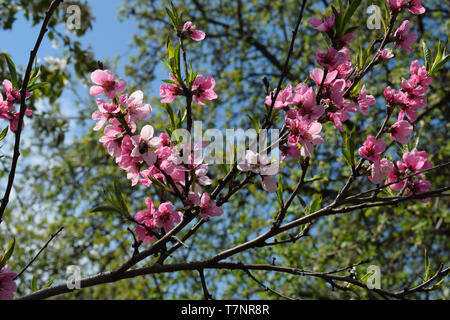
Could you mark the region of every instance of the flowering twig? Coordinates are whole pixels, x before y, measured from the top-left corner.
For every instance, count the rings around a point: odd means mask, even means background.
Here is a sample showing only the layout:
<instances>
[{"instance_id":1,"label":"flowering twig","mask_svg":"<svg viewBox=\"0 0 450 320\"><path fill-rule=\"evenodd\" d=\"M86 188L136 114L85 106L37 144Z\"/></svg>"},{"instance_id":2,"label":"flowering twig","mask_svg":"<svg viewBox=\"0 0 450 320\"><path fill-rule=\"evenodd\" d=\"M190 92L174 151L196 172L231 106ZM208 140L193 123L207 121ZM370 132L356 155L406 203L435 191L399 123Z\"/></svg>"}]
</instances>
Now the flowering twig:
<instances>
[{"instance_id":1,"label":"flowering twig","mask_svg":"<svg viewBox=\"0 0 450 320\"><path fill-rule=\"evenodd\" d=\"M20 109L17 128L16 130L15 137L14 150L6 189L0 205L0 225L5 211L8 204L11 190L13 186L18 159L20 155L20 144L23 120L26 109L26 95L28 86L36 56L47 29L48 24L54 12L63 1L64 0L54 0L47 11L37 39L33 49L30 53L30 56L20 92L21 95L20 100Z\"/></svg>"}]
</instances>

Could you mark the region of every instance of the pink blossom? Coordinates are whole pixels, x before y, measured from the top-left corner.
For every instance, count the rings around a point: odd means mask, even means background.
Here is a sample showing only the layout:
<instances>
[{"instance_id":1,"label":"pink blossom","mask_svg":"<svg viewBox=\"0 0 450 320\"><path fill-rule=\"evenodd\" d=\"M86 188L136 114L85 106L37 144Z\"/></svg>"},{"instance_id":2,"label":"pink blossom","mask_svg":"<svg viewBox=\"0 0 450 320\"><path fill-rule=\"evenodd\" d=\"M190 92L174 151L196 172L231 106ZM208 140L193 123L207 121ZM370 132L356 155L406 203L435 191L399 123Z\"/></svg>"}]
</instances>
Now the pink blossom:
<instances>
[{"instance_id":1,"label":"pink blossom","mask_svg":"<svg viewBox=\"0 0 450 320\"><path fill-rule=\"evenodd\" d=\"M192 40L199 41L203 40L205 37L205 32L196 29L196 26L191 23L193 22L187 21L183 26L183 32L187 34Z\"/></svg>"},{"instance_id":2,"label":"pink blossom","mask_svg":"<svg viewBox=\"0 0 450 320\"><path fill-rule=\"evenodd\" d=\"M310 157L314 151L313 145L318 145L322 144L324 140L322 138L319 134L323 126L318 121L309 120L301 116L296 117L298 118L292 119L286 117L286 126L290 131L288 139L288 145L297 145L298 142L302 146L301 151L301 155L305 157Z\"/></svg>"},{"instance_id":3,"label":"pink blossom","mask_svg":"<svg viewBox=\"0 0 450 320\"><path fill-rule=\"evenodd\" d=\"M412 44L414 44L418 38L418 35L415 33L409 33L410 29L410 22L406 19L395 32L394 34L396 47L397 46L405 50L405 51L412 52Z\"/></svg>"},{"instance_id":4,"label":"pink blossom","mask_svg":"<svg viewBox=\"0 0 450 320\"><path fill-rule=\"evenodd\" d=\"M13 103L17 101L20 101L21 97L20 90L18 90L12 87L12 82L6 79L3 82L3 87L4 85L7 100L9 103ZM31 93L30 92L26 92L26 99L28 99L31 95Z\"/></svg>"},{"instance_id":5,"label":"pink blossom","mask_svg":"<svg viewBox=\"0 0 450 320\"><path fill-rule=\"evenodd\" d=\"M302 83L296 86L294 95L292 97L292 104L298 106L298 114L308 119L314 120L319 118L323 114L325 110L324 106L320 105L316 105L316 96L314 93L312 88L307 86L307 85Z\"/></svg>"},{"instance_id":6,"label":"pink blossom","mask_svg":"<svg viewBox=\"0 0 450 320\"><path fill-rule=\"evenodd\" d=\"M396 183L392 183L397 181L402 178L402 173L396 168L394 167L390 173L388 175L388 183L391 184L390 187L392 190L397 191L401 191L407 182L407 180L406 179L398 182Z\"/></svg>"},{"instance_id":7,"label":"pink blossom","mask_svg":"<svg viewBox=\"0 0 450 320\"><path fill-rule=\"evenodd\" d=\"M129 134L124 134L120 145L120 156L116 158L116 161L122 169L127 170L128 168L136 166L136 163L143 159L140 157L136 158L131 155L131 154L135 147L133 143L132 138Z\"/></svg>"},{"instance_id":8,"label":"pink blossom","mask_svg":"<svg viewBox=\"0 0 450 320\"><path fill-rule=\"evenodd\" d=\"M9 114L11 115L10 123L10 128L12 132L14 132L16 131L18 126L19 116L20 112L13 112ZM32 114L32 110L30 109L26 109L24 115L29 116L33 115ZM21 130L23 130L24 126L24 122L22 122L22 126Z\"/></svg>"},{"instance_id":9,"label":"pink blossom","mask_svg":"<svg viewBox=\"0 0 450 320\"><path fill-rule=\"evenodd\" d=\"M351 32L345 35L340 39L340 43L341 47L344 46L350 47L349 42L353 40L354 36L354 31Z\"/></svg>"},{"instance_id":10,"label":"pink blossom","mask_svg":"<svg viewBox=\"0 0 450 320\"><path fill-rule=\"evenodd\" d=\"M202 75L198 75L196 78L192 87L193 95L194 100L198 103L202 105L204 105L204 100L212 100L217 98L217 95L213 90L215 86L215 81L213 77L209 76L205 79Z\"/></svg>"},{"instance_id":11,"label":"pink blossom","mask_svg":"<svg viewBox=\"0 0 450 320\"><path fill-rule=\"evenodd\" d=\"M403 155L402 160L403 158L403 162L397 162L397 165L401 172L404 172L408 174L415 173L419 172L423 170L432 168L432 164L428 161L428 157L425 151L418 151L417 149L413 149L411 152L407 152Z\"/></svg>"},{"instance_id":12,"label":"pink blossom","mask_svg":"<svg viewBox=\"0 0 450 320\"><path fill-rule=\"evenodd\" d=\"M159 206L158 210L154 216L155 226L159 228L164 228L165 232L169 232L177 224L182 220L183 214L177 211L174 211L174 205L170 202L164 202Z\"/></svg>"},{"instance_id":13,"label":"pink blossom","mask_svg":"<svg viewBox=\"0 0 450 320\"><path fill-rule=\"evenodd\" d=\"M382 159L378 162L374 162L372 165L371 175L369 178L370 181L375 184L380 184L392 170L394 168L394 164L390 161L386 159Z\"/></svg>"},{"instance_id":14,"label":"pink blossom","mask_svg":"<svg viewBox=\"0 0 450 320\"><path fill-rule=\"evenodd\" d=\"M275 177L276 176L263 175L262 178L262 185L263 189L270 193L273 193L277 191L278 185L277 181Z\"/></svg>"},{"instance_id":15,"label":"pink blossom","mask_svg":"<svg viewBox=\"0 0 450 320\"><path fill-rule=\"evenodd\" d=\"M179 95L183 95L183 91L181 87L178 83L175 78L172 74L169 74L169 79L173 82L160 85L160 96L166 99L161 100L161 103L170 103Z\"/></svg>"},{"instance_id":16,"label":"pink blossom","mask_svg":"<svg viewBox=\"0 0 450 320\"><path fill-rule=\"evenodd\" d=\"M415 149L410 152L406 152L402 157L403 162L401 161L397 161L397 168L393 168L388 177L388 182L393 184L389 187L395 191L401 191L406 186L409 190L408 194L415 194L423 192L429 189L430 186L428 181L424 180L416 180L424 176L421 171L432 168L434 166L428 161L428 157L425 151L419 151ZM416 174L416 175L407 179L394 183L403 177L412 174ZM425 182L418 182L420 181L427 181Z\"/></svg>"},{"instance_id":17,"label":"pink blossom","mask_svg":"<svg viewBox=\"0 0 450 320\"><path fill-rule=\"evenodd\" d=\"M333 30L335 22L335 18L334 14L329 17L322 20L317 18L313 18L309 19L309 23L317 30L323 32L329 32Z\"/></svg>"},{"instance_id":18,"label":"pink blossom","mask_svg":"<svg viewBox=\"0 0 450 320\"><path fill-rule=\"evenodd\" d=\"M282 152L281 161L285 161L284 160L287 156L288 155L295 159L297 159L301 156L300 149L297 145L288 145L286 146L280 146L280 148Z\"/></svg>"},{"instance_id":19,"label":"pink blossom","mask_svg":"<svg viewBox=\"0 0 450 320\"><path fill-rule=\"evenodd\" d=\"M240 161L237 166L240 171L246 172L250 171L254 173L260 174L262 178L262 185L263 189L269 192L275 192L277 188L277 183L274 177L278 172L278 164L271 161L268 156L253 152L252 150L246 150L244 159Z\"/></svg>"},{"instance_id":20,"label":"pink blossom","mask_svg":"<svg viewBox=\"0 0 450 320\"><path fill-rule=\"evenodd\" d=\"M375 104L375 98L371 95L367 95L365 86L363 86L363 87L358 98L358 104L360 107L363 114L367 115L368 113L368 106Z\"/></svg>"},{"instance_id":21,"label":"pink blossom","mask_svg":"<svg viewBox=\"0 0 450 320\"><path fill-rule=\"evenodd\" d=\"M407 8L412 14L419 15L424 13L425 9L422 5L420 0L386 0L391 8L392 11L398 13L404 8Z\"/></svg>"},{"instance_id":22,"label":"pink blossom","mask_svg":"<svg viewBox=\"0 0 450 320\"><path fill-rule=\"evenodd\" d=\"M206 192L204 192L201 197L200 202L200 216L205 219L212 216L219 216L223 214L223 209L217 206L214 200L211 199L209 194Z\"/></svg>"},{"instance_id":23,"label":"pink blossom","mask_svg":"<svg viewBox=\"0 0 450 320\"><path fill-rule=\"evenodd\" d=\"M388 133L389 132L392 139L402 144L407 144L408 142L407 138L405 137L407 136L413 131L413 127L412 126L408 121L404 120L399 120L388 129Z\"/></svg>"},{"instance_id":24,"label":"pink blossom","mask_svg":"<svg viewBox=\"0 0 450 320\"><path fill-rule=\"evenodd\" d=\"M386 87L384 91L384 95L389 105L393 107L396 106L404 104L404 103L406 99L407 98L405 93L391 88L389 85L388 87Z\"/></svg>"},{"instance_id":25,"label":"pink blossom","mask_svg":"<svg viewBox=\"0 0 450 320\"><path fill-rule=\"evenodd\" d=\"M382 50L378 50L377 55L383 60L388 60L394 57L394 55L390 49L386 49Z\"/></svg>"},{"instance_id":26,"label":"pink blossom","mask_svg":"<svg viewBox=\"0 0 450 320\"><path fill-rule=\"evenodd\" d=\"M8 266L4 266L0 271L0 300L12 300L14 297L15 292L17 291L17 287L14 281L15 276L16 278L16 273L11 272L11 268ZM2 257L2 255L1 254L0 257L0 261Z\"/></svg>"},{"instance_id":27,"label":"pink blossom","mask_svg":"<svg viewBox=\"0 0 450 320\"><path fill-rule=\"evenodd\" d=\"M344 122L351 118L351 115L347 112L341 109L336 111L330 112L327 113L327 117L332 121L337 129L342 132L343 130L344 132L343 123Z\"/></svg>"},{"instance_id":28,"label":"pink blossom","mask_svg":"<svg viewBox=\"0 0 450 320\"><path fill-rule=\"evenodd\" d=\"M406 1L404 0L386 0L390 7L392 11L397 12L397 13L401 11L403 4Z\"/></svg>"},{"instance_id":29,"label":"pink blossom","mask_svg":"<svg viewBox=\"0 0 450 320\"><path fill-rule=\"evenodd\" d=\"M416 15L419 15L425 13L426 10L425 9L422 5L420 0L412 0L408 3L407 7L410 12Z\"/></svg>"},{"instance_id":30,"label":"pink blossom","mask_svg":"<svg viewBox=\"0 0 450 320\"><path fill-rule=\"evenodd\" d=\"M151 165L155 163L157 159L157 157L153 149L157 148L160 142L159 138L153 136L154 130L151 125L145 125L142 129L140 135L136 135L131 138L134 147L130 155L137 158L142 157L147 164Z\"/></svg>"},{"instance_id":31,"label":"pink blossom","mask_svg":"<svg viewBox=\"0 0 450 320\"><path fill-rule=\"evenodd\" d=\"M406 190L408 195L410 196L414 194L418 194L423 193L427 191L431 188L431 184L429 181L420 179L422 180L417 180L413 182L408 184L408 186ZM413 201L416 201L425 203L430 201L430 198L423 198L421 199L413 199Z\"/></svg>"},{"instance_id":32,"label":"pink blossom","mask_svg":"<svg viewBox=\"0 0 450 320\"><path fill-rule=\"evenodd\" d=\"M330 73L332 71L338 71L338 78L343 78L341 79L347 78L347 77L353 70L352 63L350 57L350 52L348 48L344 48L339 51L339 52L345 56L345 61L329 69Z\"/></svg>"},{"instance_id":33,"label":"pink blossom","mask_svg":"<svg viewBox=\"0 0 450 320\"><path fill-rule=\"evenodd\" d=\"M415 87L415 91L417 91L413 94L420 95L422 95L420 93L424 94L425 92L431 84L433 80L434 79L428 76L428 72L425 66L420 66L418 60L415 60L411 62L410 71L412 74L409 80L408 79L408 83L411 87Z\"/></svg>"},{"instance_id":34,"label":"pink blossom","mask_svg":"<svg viewBox=\"0 0 450 320\"><path fill-rule=\"evenodd\" d=\"M146 199L147 210L140 211L136 214L134 218L140 225L135 228L135 230L138 235L138 240L144 242L144 243L153 241L155 237L147 230L155 228L155 221L154 219L156 212L153 201L149 198ZM141 225L145 225L145 227Z\"/></svg>"},{"instance_id":35,"label":"pink blossom","mask_svg":"<svg viewBox=\"0 0 450 320\"><path fill-rule=\"evenodd\" d=\"M332 47L331 47L325 52L323 52L321 48L318 48L316 54L317 62L322 66L327 69L330 69L339 65L345 62L346 58L344 53L338 51Z\"/></svg>"},{"instance_id":36,"label":"pink blossom","mask_svg":"<svg viewBox=\"0 0 450 320\"><path fill-rule=\"evenodd\" d=\"M115 125L110 125L105 128L104 133L105 135L100 138L99 141L104 144L105 147L107 148L108 152L112 157L117 158L121 156L121 149L120 144L119 142L123 135L122 129L119 126Z\"/></svg>"},{"instance_id":37,"label":"pink blossom","mask_svg":"<svg viewBox=\"0 0 450 320\"><path fill-rule=\"evenodd\" d=\"M96 101L99 109L92 114L92 119L95 120L99 120L94 127L93 130L97 131L100 130L110 117L113 117L115 113L116 114L120 112L120 108L118 105L110 103L105 102L102 98L97 98Z\"/></svg>"},{"instance_id":38,"label":"pink blossom","mask_svg":"<svg viewBox=\"0 0 450 320\"><path fill-rule=\"evenodd\" d=\"M143 104L143 93L140 89L131 94L126 101L126 112L130 121L142 120L149 116L152 112L152 108L150 104Z\"/></svg>"},{"instance_id":39,"label":"pink blossom","mask_svg":"<svg viewBox=\"0 0 450 320\"><path fill-rule=\"evenodd\" d=\"M91 80L97 85L90 87L90 96L96 96L104 93L109 99L115 98L116 94L124 91L126 87L126 82L122 79L116 80L114 74L109 70L102 70L98 69L91 74Z\"/></svg>"},{"instance_id":40,"label":"pink blossom","mask_svg":"<svg viewBox=\"0 0 450 320\"><path fill-rule=\"evenodd\" d=\"M380 161L380 155L384 152L386 148L386 144L383 140L379 140L378 143L374 136L369 136L366 140L363 145L359 150L359 155L362 157L375 163Z\"/></svg>"},{"instance_id":41,"label":"pink blossom","mask_svg":"<svg viewBox=\"0 0 450 320\"><path fill-rule=\"evenodd\" d=\"M285 86L287 87L279 92L273 105L274 110L275 109L283 109L287 107L291 102L291 100L293 96L292 89L292 85L288 84L290 85ZM274 90L273 93L268 95L265 100L266 104L266 105L271 106L272 104L272 94L275 96L276 90Z\"/></svg>"},{"instance_id":42,"label":"pink blossom","mask_svg":"<svg viewBox=\"0 0 450 320\"><path fill-rule=\"evenodd\" d=\"M313 81L319 86L321 85L323 80L324 72L322 69L316 68L310 72L310 76ZM326 77L323 83L324 87L328 86L329 84L333 82L338 74L338 70L334 70L336 71L328 72Z\"/></svg>"}]
</instances>

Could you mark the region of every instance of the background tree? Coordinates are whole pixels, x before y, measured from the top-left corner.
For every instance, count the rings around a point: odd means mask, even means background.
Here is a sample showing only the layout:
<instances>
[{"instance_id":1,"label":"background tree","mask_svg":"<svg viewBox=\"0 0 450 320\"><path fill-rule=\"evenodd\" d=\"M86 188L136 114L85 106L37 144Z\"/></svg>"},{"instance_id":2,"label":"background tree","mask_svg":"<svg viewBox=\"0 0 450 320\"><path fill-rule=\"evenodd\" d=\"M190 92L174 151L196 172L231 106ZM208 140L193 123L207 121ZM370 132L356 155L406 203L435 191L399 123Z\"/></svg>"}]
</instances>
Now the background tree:
<instances>
[{"instance_id":1,"label":"background tree","mask_svg":"<svg viewBox=\"0 0 450 320\"><path fill-rule=\"evenodd\" d=\"M131 252L132 238L117 216L110 214L89 214L88 210L104 201L104 189L110 185L113 177L118 178L133 213L141 209L148 190L142 188L132 192L128 182L98 142L98 135L92 131L93 100L83 93L74 104L79 111L79 126L83 133L82 138L66 141L67 123L56 102L63 89L77 91L78 81L86 83L88 73L96 68L95 60L104 60L108 57L91 57L78 41L52 30L49 35L63 42L76 72L50 72L44 65L41 80L52 84L41 95L49 98L48 108L33 119L34 134L25 153L49 162L27 163L23 166L23 174L16 183L17 201L9 209L8 230L1 224L0 244L15 236L18 246L10 264L17 269L24 265L49 236L64 224L65 230L31 269L41 284L56 275L56 281L65 279L65 265L79 264L87 275L112 269L120 265ZM356 267L359 278L364 275L369 264L381 266L383 288L394 290L417 284L425 272L425 248L435 269L440 262L448 265L449 235L448 198L435 198L427 204L409 202L387 207L366 209L343 215L326 217L312 224L308 236L288 245L271 246L252 250L236 258L247 263L274 263L318 271L329 271L368 261ZM177 4L193 22L207 32L207 39L202 46L187 45L188 54L204 72L216 76L219 99L205 107L194 106L194 116L205 120L204 124L224 129L237 126L250 127L247 112L260 119L264 116L265 87L260 78L267 76L271 90L275 88L284 63L301 1L212 1L193 0ZM260 186L256 183L247 189L241 190L224 208L226 212L215 224L207 224L193 239L191 248L175 252L170 261L198 260L247 240L265 225L276 203L275 198L259 192ZM164 2L135 0L125 2L120 12L121 19L137 19L138 27L131 43L138 53L130 58L127 73L133 80L132 87L151 89L159 80L158 70L162 68L161 59L165 53L165 42L171 31ZM199 275L193 270L136 278L66 294L63 298L200 298L204 295ZM439 81L434 81L428 97L428 106L419 116L420 135L419 149L426 149L434 164L449 161L448 134L448 66L440 71ZM378 101L368 117L356 116L352 120L356 125L357 146L368 133L377 130L366 123L378 125L383 121L385 102L382 92L386 85L398 88L401 76L407 74L410 61L421 55L421 46L416 44L412 55L397 51L395 61L381 65L363 80ZM325 143L318 148L314 157L320 160L320 167L310 172L323 178L305 186L301 194L308 204L319 194L323 204L329 203L342 186L342 181L349 173L344 161L331 161L341 146L341 138L332 126L324 126ZM284 295L302 298L377 298L366 291L351 287L348 291L330 289L330 283L322 279L255 271L251 274ZM331 1L316 1L308 3L286 77L289 82L297 83L306 78L315 64L315 51L318 44L326 48L326 41L321 34L308 25L309 18L321 15ZM217 298L280 298L271 291L263 290L248 273L241 271L205 270L210 292ZM427 1L425 15L408 17L420 35L436 53L438 40L446 44L448 37L449 7L440 1ZM351 25L359 26L352 50L368 47L370 39L383 36L382 30L368 30L365 26L366 9L361 7ZM292 190L301 173L299 166L291 161L282 173L286 191ZM50 1L38 1L32 7L22 6L28 19L38 24ZM162 130L167 120L156 92L152 99L154 128ZM2 22L3 28L12 28L19 1L7 1L7 14ZM443 186L447 183L448 166L427 175L433 186ZM448 298L448 290L443 289L429 293L414 293L415 298ZM297 199L286 219L298 218L305 210ZM20 281L20 293L29 292L30 276ZM349 191L357 192L370 182L362 180ZM51 27L65 22L62 16L56 16ZM222 175L221 168L211 169L217 179ZM114 68L114 60L104 61L109 69ZM81 8L89 14L87 3L81 3ZM81 36L90 26L85 26L77 35ZM0 74L5 75L7 70L3 64ZM349 275L350 270L344 269L340 274ZM381 7L384 1L374 1Z\"/></svg>"}]
</instances>

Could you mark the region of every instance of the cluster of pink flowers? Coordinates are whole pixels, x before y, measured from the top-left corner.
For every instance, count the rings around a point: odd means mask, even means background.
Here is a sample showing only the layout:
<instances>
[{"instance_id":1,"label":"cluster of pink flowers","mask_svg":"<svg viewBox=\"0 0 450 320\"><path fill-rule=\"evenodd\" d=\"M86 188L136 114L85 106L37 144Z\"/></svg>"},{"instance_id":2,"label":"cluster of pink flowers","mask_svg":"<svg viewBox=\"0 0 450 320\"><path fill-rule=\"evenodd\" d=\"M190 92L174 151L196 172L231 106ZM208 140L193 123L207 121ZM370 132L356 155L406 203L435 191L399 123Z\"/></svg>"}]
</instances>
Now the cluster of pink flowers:
<instances>
[{"instance_id":1,"label":"cluster of pink flowers","mask_svg":"<svg viewBox=\"0 0 450 320\"><path fill-rule=\"evenodd\" d=\"M194 101L201 105L205 105L204 100L213 100L217 98L217 94L214 92L215 82L214 78L211 76L205 77L201 75L197 75L192 86L192 94ZM169 77L172 83L168 83L160 85L160 96L164 98L161 102L164 103L170 103L178 96L187 95L186 91L183 87L183 85L178 83L175 78L171 73Z\"/></svg>"},{"instance_id":2,"label":"cluster of pink flowers","mask_svg":"<svg viewBox=\"0 0 450 320\"><path fill-rule=\"evenodd\" d=\"M210 200L206 203L207 196L202 192L201 187L213 183L207 175L209 165L203 164L203 159L194 159L194 152L198 146L192 148L181 144L175 145L164 132L155 137L153 126L145 124L137 135L137 128L136 121L146 119L152 112L152 107L148 104L143 103L143 92L139 90L128 96L124 91L127 83L121 79L116 79L115 75L109 70L97 70L92 73L91 78L96 85L90 88L91 95L105 94L110 100L109 102L97 97L98 110L93 113L92 118L98 121L93 130L99 130L106 124L103 135L99 140L107 148L108 152L115 160L119 167L127 172L127 176L133 186L139 183L145 186L151 186L155 179L168 186L174 191L172 185L166 180L169 175L179 192L183 191L185 183L185 174L195 175L195 183L185 204L199 205L203 217L219 215L223 212L221 208L215 207L214 201ZM151 241L154 237L147 231L156 228L162 228L167 232L176 224L180 222L182 217L181 213L174 211L172 203L168 202L161 204L157 212L155 211L151 200L147 199L148 210L140 212L136 217L136 221L141 224L135 230L143 242ZM205 81L211 83L211 79L203 81L198 81L198 86L202 85ZM192 201L197 197L199 201Z\"/></svg>"},{"instance_id":3,"label":"cluster of pink flowers","mask_svg":"<svg viewBox=\"0 0 450 320\"><path fill-rule=\"evenodd\" d=\"M393 112L397 106L400 108L397 121L386 130L392 139L402 144L408 144L407 136L411 134L413 130L411 123L417 120L417 110L426 106L427 102L425 96L426 92L431 84L433 79L428 76L428 72L424 66L420 66L419 62L416 60L411 63L410 70L412 75L408 80L402 79L402 87L399 91L388 87L384 90L384 94L388 103L388 107ZM373 183L378 184L382 182L387 176L389 183L393 182L402 176L417 172L421 170L430 168L432 164L427 161L426 151L418 152L414 150L403 155L404 163L397 161L397 167L390 161L386 159L381 159L380 156L386 149L386 143L382 140L376 141L375 137L369 136L363 146L359 150L359 155L371 162L371 175L369 178ZM396 191L400 191L408 182L407 189L408 194L417 194L428 190L430 186L429 182L425 180L418 180L411 178L406 181L392 185L391 188ZM404 120L406 115L408 120Z\"/></svg>"},{"instance_id":4,"label":"cluster of pink flowers","mask_svg":"<svg viewBox=\"0 0 450 320\"><path fill-rule=\"evenodd\" d=\"M5 119L10 121L10 127L11 131L15 132L17 128L18 124L19 116L19 111L16 111L15 105L20 104L21 96L19 89L13 88L12 83L8 80L5 79L3 82L3 86L5 90L6 95L6 99L5 101L3 95L0 91L0 118ZM25 109L25 115L30 116L32 115L32 109ZM26 94L26 100L32 95L28 91ZM22 130L23 128L23 122L22 124Z\"/></svg>"},{"instance_id":5,"label":"cluster of pink flowers","mask_svg":"<svg viewBox=\"0 0 450 320\"><path fill-rule=\"evenodd\" d=\"M412 14L419 15L423 14L425 12L425 8L422 5L420 0L386 0L390 7L393 12L398 14L402 9L408 9Z\"/></svg>"},{"instance_id":6,"label":"cluster of pink flowers","mask_svg":"<svg viewBox=\"0 0 450 320\"><path fill-rule=\"evenodd\" d=\"M285 110L285 120L286 126L289 130L288 144L284 149L283 157L287 155L297 158L301 155L305 157L310 157L313 152L313 146L322 144L323 140L319 135L322 125L317 121L324 112L324 107L316 104L316 98L313 89L304 83L295 86L294 92L291 85L280 91L273 105L274 109L281 109ZM266 97L266 105L272 106L272 96L275 92Z\"/></svg>"},{"instance_id":7,"label":"cluster of pink flowers","mask_svg":"<svg viewBox=\"0 0 450 320\"><path fill-rule=\"evenodd\" d=\"M244 172L252 172L258 174L262 177L262 185L263 189L269 192L276 192L277 188L277 182L275 176L278 172L278 164L271 162L267 155L263 155L256 153L251 150L246 150L244 159L237 165L238 169Z\"/></svg>"},{"instance_id":8,"label":"cluster of pink flowers","mask_svg":"<svg viewBox=\"0 0 450 320\"><path fill-rule=\"evenodd\" d=\"M401 161L397 161L397 167L391 170L388 175L388 183L392 183L397 181L401 178L409 175L419 173L416 175L403 180L397 183L392 184L390 188L396 191L402 191L405 187L408 195L419 194L428 191L431 186L430 182L424 179L419 179L425 176L421 173L421 171L432 168L434 166L428 161L428 157L425 151L418 151L415 149L410 152L404 153L402 157L403 162ZM414 201L428 202L430 198L423 198L425 199L416 200Z\"/></svg>"},{"instance_id":9,"label":"cluster of pink flowers","mask_svg":"<svg viewBox=\"0 0 450 320\"><path fill-rule=\"evenodd\" d=\"M341 37L337 37L335 33L335 16L333 13L330 17L322 19L317 18L313 18L309 19L309 23L317 30L326 33L332 41L335 46L340 49L345 46L349 47L349 43L354 37L354 32L352 31L346 34Z\"/></svg>"},{"instance_id":10,"label":"cluster of pink flowers","mask_svg":"<svg viewBox=\"0 0 450 320\"><path fill-rule=\"evenodd\" d=\"M15 276L17 275L15 273L11 272L11 268L7 265L0 270L0 300L12 300L16 291L17 291L17 287L14 281ZM0 255L0 260L2 259L2 255Z\"/></svg>"},{"instance_id":11,"label":"cluster of pink flowers","mask_svg":"<svg viewBox=\"0 0 450 320\"><path fill-rule=\"evenodd\" d=\"M175 211L172 203L170 202L161 203L157 211L151 198L146 198L147 210L138 211L134 218L139 225L135 228L136 233L138 236L138 240L144 242L144 243L153 241L155 237L154 234L157 233L157 229L164 229L165 232L169 232L177 224L181 221L183 216L181 212Z\"/></svg>"},{"instance_id":12,"label":"cluster of pink flowers","mask_svg":"<svg viewBox=\"0 0 450 320\"><path fill-rule=\"evenodd\" d=\"M412 75L408 80L402 79L402 88L398 90L393 89L389 86L385 89L384 94L386 99L391 107L398 107L402 110L399 115L399 119L402 120L405 114L411 123L417 120L417 110L426 107L427 103L425 96L426 93L433 80L432 78L428 76L428 72L424 66L420 66L419 62L416 60L411 63L410 70Z\"/></svg>"},{"instance_id":13,"label":"cluster of pink flowers","mask_svg":"<svg viewBox=\"0 0 450 320\"><path fill-rule=\"evenodd\" d=\"M324 69L316 68L310 72L310 78L316 83L316 90L304 83L297 85L294 90L290 84L280 91L274 102L272 101L274 93L266 97L266 104L277 109L282 109L286 111L285 118L286 126L289 130L288 144L282 148L284 157L289 155L295 158L300 156L309 157L313 154L313 146L322 144L324 140L319 134L322 128L322 123L331 121L339 131L343 131L343 123L351 118L353 113L361 112L367 116L369 106L375 104L375 98L367 93L365 86L363 86L358 97L344 97L345 90L353 84L347 79L353 70L349 49L344 47L349 47L349 42L353 37L353 31L339 39L335 33L335 15L323 19L313 18L309 20L315 29L328 34L333 41L333 45L325 51L319 48L316 53L317 63ZM392 58L390 51L381 51L382 56L386 59ZM320 94L320 102L315 99Z\"/></svg>"},{"instance_id":14,"label":"cluster of pink flowers","mask_svg":"<svg viewBox=\"0 0 450 320\"><path fill-rule=\"evenodd\" d=\"M366 140L363 145L359 150L359 155L365 159L371 161L371 175L368 179L375 184L379 184L385 179L387 174L393 169L393 163L387 159L381 159L381 156L386 149L386 144L382 139L378 140L373 136L369 136Z\"/></svg>"}]
</instances>

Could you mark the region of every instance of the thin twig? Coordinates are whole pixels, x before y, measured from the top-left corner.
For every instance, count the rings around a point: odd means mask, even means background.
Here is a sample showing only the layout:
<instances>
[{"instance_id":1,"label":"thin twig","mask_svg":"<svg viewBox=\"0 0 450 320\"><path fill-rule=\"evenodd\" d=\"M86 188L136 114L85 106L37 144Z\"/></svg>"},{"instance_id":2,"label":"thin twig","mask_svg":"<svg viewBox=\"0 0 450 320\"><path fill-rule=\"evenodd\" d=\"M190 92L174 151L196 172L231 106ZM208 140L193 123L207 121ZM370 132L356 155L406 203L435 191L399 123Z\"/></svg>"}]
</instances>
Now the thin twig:
<instances>
[{"instance_id":1,"label":"thin twig","mask_svg":"<svg viewBox=\"0 0 450 320\"><path fill-rule=\"evenodd\" d=\"M39 256L48 246L51 241L64 229L64 226L61 226L55 233L51 235L51 236L44 245L33 258L32 260L28 262L28 263L14 278L14 280L20 277L32 264Z\"/></svg>"}]
</instances>

